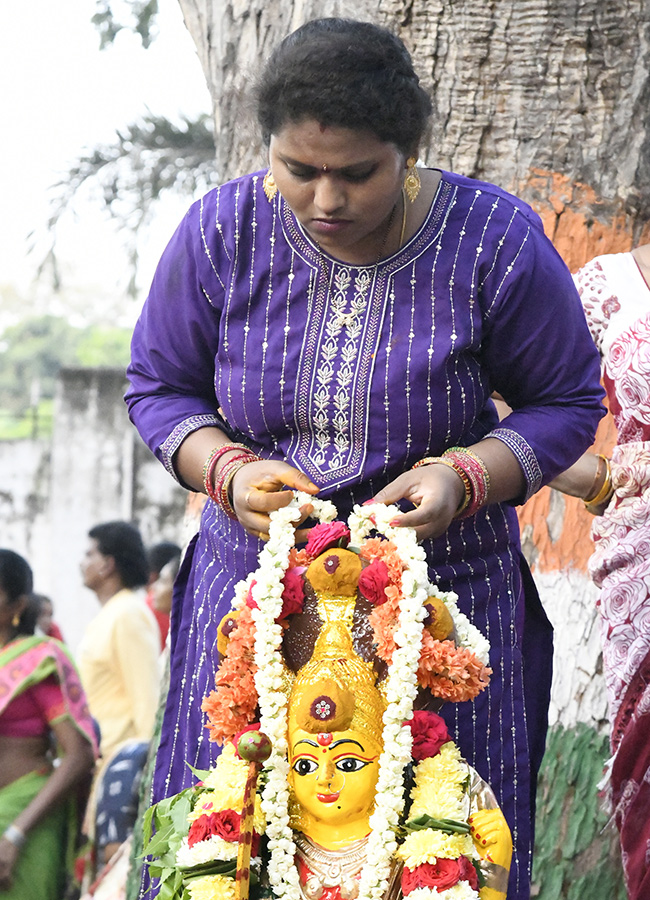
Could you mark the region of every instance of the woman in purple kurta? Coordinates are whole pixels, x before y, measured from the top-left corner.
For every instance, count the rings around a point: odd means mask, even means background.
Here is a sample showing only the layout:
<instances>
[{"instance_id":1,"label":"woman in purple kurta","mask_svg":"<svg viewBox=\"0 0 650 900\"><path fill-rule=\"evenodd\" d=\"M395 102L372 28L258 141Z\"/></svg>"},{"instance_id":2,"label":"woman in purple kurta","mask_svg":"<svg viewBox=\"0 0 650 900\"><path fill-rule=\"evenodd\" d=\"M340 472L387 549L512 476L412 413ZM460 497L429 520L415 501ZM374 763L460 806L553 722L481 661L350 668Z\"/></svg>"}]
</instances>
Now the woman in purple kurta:
<instances>
[{"instance_id":1,"label":"woman in purple kurta","mask_svg":"<svg viewBox=\"0 0 650 900\"><path fill-rule=\"evenodd\" d=\"M461 608L491 641L492 686L474 702L446 710L450 725L466 758L493 787L514 834L515 854L508 898L528 898L536 775L544 747L553 639L519 550L517 517L513 508L573 462L590 443L601 413L599 364L571 277L545 236L538 216L527 205L493 186L446 172L421 169L425 197L420 217L404 205L401 233L390 205L373 250L356 262L340 235L345 235L345 215L321 229L301 211L304 196L281 176L357 191L353 166L335 166L350 145L360 159L373 142L388 147L385 135L360 123L361 151L354 142L328 143L328 134L345 138L346 122L296 122L296 116L271 129L271 164L280 192L270 201L263 190L263 172L230 181L193 205L166 249L134 335L130 370L129 415L170 474L194 488L202 479L179 452L201 433L245 444L265 460L277 460L289 465L273 469L277 490L300 471L336 504L342 518L354 505L374 497L387 502L425 497L405 523L418 525L434 581L458 594ZM178 791L194 780L188 765L205 768L214 760L219 748L209 742L201 713L201 700L213 687L218 623L229 609L235 584L256 567L260 513L267 495L236 479L234 506L241 524L208 499L196 537L182 566L173 604L170 687L154 779L154 800ZM456 493L444 528L422 525L430 505L410 469L420 459L442 454L450 446L474 446L487 462L500 453L518 474L500 489L499 464L492 465L490 502L470 518L455 520ZM447 466L426 465L429 494L446 494ZM490 396L496 390L507 400L513 412L500 424ZM243 468L263 474L263 461Z\"/></svg>"}]
</instances>

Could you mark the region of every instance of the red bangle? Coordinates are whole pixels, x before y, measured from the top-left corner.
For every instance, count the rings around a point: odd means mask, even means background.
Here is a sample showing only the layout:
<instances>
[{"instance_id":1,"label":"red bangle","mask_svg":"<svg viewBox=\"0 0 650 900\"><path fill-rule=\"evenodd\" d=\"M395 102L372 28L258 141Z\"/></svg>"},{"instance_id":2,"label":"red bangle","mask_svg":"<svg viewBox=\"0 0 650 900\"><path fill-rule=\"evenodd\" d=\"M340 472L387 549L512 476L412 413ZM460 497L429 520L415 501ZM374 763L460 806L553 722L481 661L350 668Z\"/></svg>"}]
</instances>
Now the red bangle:
<instances>
[{"instance_id":1,"label":"red bangle","mask_svg":"<svg viewBox=\"0 0 650 900\"><path fill-rule=\"evenodd\" d=\"M246 453L242 453L228 460L221 469L213 486L211 484L208 496L231 518L236 519L237 517L229 496L229 489L236 472L246 464L257 461L262 461L260 457L249 451Z\"/></svg>"},{"instance_id":2,"label":"red bangle","mask_svg":"<svg viewBox=\"0 0 650 900\"><path fill-rule=\"evenodd\" d=\"M222 456L229 452L237 450L241 450L252 455L252 451L244 445L239 443L225 444L212 450L205 463L203 468L202 479L205 492L209 497L213 482L215 469L218 462Z\"/></svg>"},{"instance_id":3,"label":"red bangle","mask_svg":"<svg viewBox=\"0 0 650 900\"><path fill-rule=\"evenodd\" d=\"M455 447L444 452L443 459L448 459L460 469L464 470L470 482L471 496L469 502L457 513L457 517L468 517L474 514L487 502L490 486L490 478L488 469L482 459L470 449Z\"/></svg>"}]
</instances>

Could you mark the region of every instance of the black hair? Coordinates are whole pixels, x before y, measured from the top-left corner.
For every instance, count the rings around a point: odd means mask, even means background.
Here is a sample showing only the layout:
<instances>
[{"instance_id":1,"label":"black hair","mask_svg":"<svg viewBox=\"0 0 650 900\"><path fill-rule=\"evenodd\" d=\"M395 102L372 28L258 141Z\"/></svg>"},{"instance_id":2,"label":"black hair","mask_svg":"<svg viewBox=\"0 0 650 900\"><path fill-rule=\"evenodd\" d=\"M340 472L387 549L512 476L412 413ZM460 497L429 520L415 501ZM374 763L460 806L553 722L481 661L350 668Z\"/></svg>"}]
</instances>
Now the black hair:
<instances>
[{"instance_id":1,"label":"black hair","mask_svg":"<svg viewBox=\"0 0 650 900\"><path fill-rule=\"evenodd\" d=\"M33 586L33 576L31 568L25 559L17 553L7 549L0 549L0 585L6 594L9 606L16 604L23 598L31 594ZM15 629L18 634L28 635L33 634L35 625L35 618L26 615L27 606L21 614L19 622Z\"/></svg>"},{"instance_id":2,"label":"black hair","mask_svg":"<svg viewBox=\"0 0 650 900\"><path fill-rule=\"evenodd\" d=\"M151 576L154 574L159 575L164 566L172 560L176 558L180 558L182 552L180 546L170 541L162 541L151 546L147 551L147 558Z\"/></svg>"},{"instance_id":3,"label":"black hair","mask_svg":"<svg viewBox=\"0 0 650 900\"><path fill-rule=\"evenodd\" d=\"M94 526L88 533L89 537L95 540L101 554L114 559L116 568L125 588L134 588L143 586L147 583L149 574L149 567L143 542L139 530L135 525L122 521L114 521Z\"/></svg>"},{"instance_id":4,"label":"black hair","mask_svg":"<svg viewBox=\"0 0 650 900\"><path fill-rule=\"evenodd\" d=\"M33 576L31 568L25 559L14 551L6 549L0 549L0 585L7 595L9 604L15 603L24 596L31 593L33 586Z\"/></svg>"},{"instance_id":5,"label":"black hair","mask_svg":"<svg viewBox=\"0 0 650 900\"><path fill-rule=\"evenodd\" d=\"M431 99L420 85L407 49L399 38L387 29L371 23L339 18L323 18L310 21L284 39L272 53L261 75L256 89L257 115L265 144L287 124L313 119L324 125L371 131L382 141L391 142L407 155L416 151L423 136L432 110Z\"/></svg>"}]
</instances>

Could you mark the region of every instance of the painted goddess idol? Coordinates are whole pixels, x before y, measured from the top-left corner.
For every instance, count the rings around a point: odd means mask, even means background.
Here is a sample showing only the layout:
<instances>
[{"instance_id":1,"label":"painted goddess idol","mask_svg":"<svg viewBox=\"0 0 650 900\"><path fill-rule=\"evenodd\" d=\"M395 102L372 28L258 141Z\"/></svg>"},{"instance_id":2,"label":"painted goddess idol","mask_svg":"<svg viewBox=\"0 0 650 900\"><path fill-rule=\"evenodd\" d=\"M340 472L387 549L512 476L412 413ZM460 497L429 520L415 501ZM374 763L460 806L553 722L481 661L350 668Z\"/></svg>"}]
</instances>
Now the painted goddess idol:
<instances>
[{"instance_id":1,"label":"painted goddess idol","mask_svg":"<svg viewBox=\"0 0 650 900\"><path fill-rule=\"evenodd\" d=\"M221 662L216 674L216 690L204 700L212 739L224 745L217 762L198 784L153 807L147 824L150 877L160 881L160 895L175 900L245 900L248 896L300 900L497 900L506 896L512 845L509 828L490 788L462 758L437 710L444 701L469 701L488 685L488 643L457 608L455 594L439 592L429 583L424 555L411 529L390 527L395 510L380 504L355 508L348 525L335 520L336 510L330 502L310 500L321 519L303 550L295 550L293 528L306 497L300 497L273 514L269 541L260 555L260 567L238 586L233 609L220 624Z\"/></svg>"}]
</instances>

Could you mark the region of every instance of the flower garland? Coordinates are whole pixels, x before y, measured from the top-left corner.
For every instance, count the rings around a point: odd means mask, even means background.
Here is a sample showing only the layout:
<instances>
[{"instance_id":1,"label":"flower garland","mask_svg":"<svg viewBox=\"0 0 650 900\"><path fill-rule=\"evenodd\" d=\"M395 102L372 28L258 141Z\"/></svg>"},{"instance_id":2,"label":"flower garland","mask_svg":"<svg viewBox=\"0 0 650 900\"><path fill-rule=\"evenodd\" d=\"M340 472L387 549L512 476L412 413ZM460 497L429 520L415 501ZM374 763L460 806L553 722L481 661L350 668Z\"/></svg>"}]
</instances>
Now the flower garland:
<instances>
[{"instance_id":1,"label":"flower garland","mask_svg":"<svg viewBox=\"0 0 650 900\"><path fill-rule=\"evenodd\" d=\"M296 900L300 898L299 880L294 858L296 850L289 821L288 752L286 729L288 698L282 690L284 668L281 655L283 628L277 623L282 611L282 579L289 565L290 552L294 544L294 523L301 518L300 506L307 502L313 506L313 514L322 521L332 521L336 516L336 509L331 502L317 500L299 492L289 505L274 512L270 516L269 539L260 555L260 564L252 587L253 617L256 625L254 655L256 668L255 681L260 711L260 729L271 741L272 751L264 766L267 777L262 794L262 807L266 815L267 824L266 833L271 854L268 870L269 880L276 896Z\"/></svg>"},{"instance_id":2,"label":"flower garland","mask_svg":"<svg viewBox=\"0 0 650 900\"><path fill-rule=\"evenodd\" d=\"M469 770L456 745L448 739L434 755L422 759L415 771L415 783L411 793L412 805L404 829L409 832L397 850L397 857L403 861L402 890L404 896L414 900L452 900L457 897L466 900L478 900L479 877L472 859L477 858L474 844L467 825L470 814L470 799L468 794ZM458 830L453 832L440 826L446 825ZM431 717L431 713L417 713L422 717Z\"/></svg>"},{"instance_id":3,"label":"flower garland","mask_svg":"<svg viewBox=\"0 0 650 900\"><path fill-rule=\"evenodd\" d=\"M273 752L264 765L266 779L261 799L271 857L268 868L269 881L277 900L300 900L300 883L295 861L296 848L289 822L288 753L286 730L288 697L283 688L287 672L281 656L283 599L283 580L290 567L309 563L322 549L314 541L313 555L294 548L294 525L300 518L300 506L310 503L321 522L330 522L337 516L334 505L297 492L289 505L271 514L269 540L260 554L259 569L237 586L235 606L239 614L225 660L231 667L218 682L217 696L222 690L221 711L214 706L214 697L205 699L204 706L212 716L213 737L231 736L239 715L239 725L252 721L248 709L258 703L260 711L260 730L270 738ZM349 519L351 544L360 546L374 529L385 535L382 552L393 581L393 604L390 623L389 669L384 691L388 705L385 714L374 811L371 816L366 862L361 871L358 900L381 900L388 885L392 858L398 851L397 833L404 805L402 773L413 757L413 731L405 723L412 724L413 704L417 694L423 643L427 599L434 590L429 581L424 549L418 545L414 530L390 526L397 509L378 504L355 508ZM465 859L473 843L468 834L449 834L439 829L424 829L409 835L399 849L418 874L408 895L414 900L432 900L433 896L453 900L473 900L479 896L467 882L458 878L443 892L418 884L424 867ZM438 818L467 821L468 812L463 814L460 781L467 785L466 769L462 779L444 754L444 765L433 766L441 793L437 801ZM458 609L455 594L441 595L453 618L461 645L457 652L487 663L489 644ZM254 673L255 698L252 693L229 724L216 719L230 703L228 678L246 664ZM423 767L415 787L426 803L432 801L428 766ZM450 652L449 667L464 671L466 682L470 677L464 661ZM220 888L214 895L225 900L227 895Z\"/></svg>"}]
</instances>

